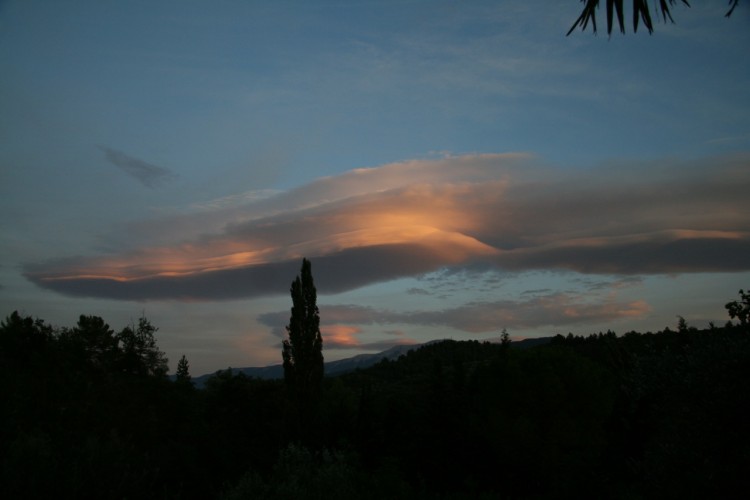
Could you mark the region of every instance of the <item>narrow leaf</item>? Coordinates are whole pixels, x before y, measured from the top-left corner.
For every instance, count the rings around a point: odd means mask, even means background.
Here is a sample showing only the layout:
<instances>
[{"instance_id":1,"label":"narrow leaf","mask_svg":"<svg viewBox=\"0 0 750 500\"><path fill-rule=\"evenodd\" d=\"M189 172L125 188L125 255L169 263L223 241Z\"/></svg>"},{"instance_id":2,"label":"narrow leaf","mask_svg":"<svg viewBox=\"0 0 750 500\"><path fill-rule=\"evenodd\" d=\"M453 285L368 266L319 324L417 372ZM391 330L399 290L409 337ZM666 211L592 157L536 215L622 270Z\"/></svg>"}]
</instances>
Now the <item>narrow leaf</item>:
<instances>
[{"instance_id":1,"label":"narrow leaf","mask_svg":"<svg viewBox=\"0 0 750 500\"><path fill-rule=\"evenodd\" d=\"M666 23L668 17L673 24L674 22L670 12L669 5L666 0L660 0L660 9L663 17L663 21ZM673 2L673 0L670 0L669 4Z\"/></svg>"},{"instance_id":2,"label":"narrow leaf","mask_svg":"<svg viewBox=\"0 0 750 500\"><path fill-rule=\"evenodd\" d=\"M725 17L730 17L732 14L735 8L737 7L739 0L729 0L729 4L731 5L730 9L725 15Z\"/></svg>"},{"instance_id":3,"label":"narrow leaf","mask_svg":"<svg viewBox=\"0 0 750 500\"><path fill-rule=\"evenodd\" d=\"M625 34L624 17L623 6L623 2L622 0L618 0L615 4L617 15L619 25L621 33Z\"/></svg>"}]
</instances>

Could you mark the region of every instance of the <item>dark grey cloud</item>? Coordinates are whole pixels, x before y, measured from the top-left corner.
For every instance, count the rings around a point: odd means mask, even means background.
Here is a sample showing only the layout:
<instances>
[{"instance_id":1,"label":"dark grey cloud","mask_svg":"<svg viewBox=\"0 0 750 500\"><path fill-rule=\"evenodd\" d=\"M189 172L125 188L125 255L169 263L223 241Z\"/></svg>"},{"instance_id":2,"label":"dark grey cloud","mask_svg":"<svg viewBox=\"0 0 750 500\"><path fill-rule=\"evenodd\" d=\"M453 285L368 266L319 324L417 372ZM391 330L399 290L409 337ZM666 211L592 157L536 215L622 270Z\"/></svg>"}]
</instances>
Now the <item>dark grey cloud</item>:
<instances>
[{"instance_id":1,"label":"dark grey cloud","mask_svg":"<svg viewBox=\"0 0 750 500\"><path fill-rule=\"evenodd\" d=\"M134 301L151 300L222 300L288 293L288 285L298 272L299 262L282 262L259 266L251 266L229 270L224 270L180 276L154 277L124 281L108 278L86 277L71 279L51 277L45 273L37 271L35 266L28 266L24 275L30 280L41 287L74 297L94 297Z\"/></svg>"},{"instance_id":2,"label":"dark grey cloud","mask_svg":"<svg viewBox=\"0 0 750 500\"><path fill-rule=\"evenodd\" d=\"M750 239L702 238L610 244L599 247L585 244L551 249L524 249L506 253L490 261L499 270L555 269L600 274L676 274L690 272L717 272L744 271L750 269L747 257L750 253ZM298 272L300 260L294 260L203 272L181 276L156 276L122 281L110 278L56 278L51 271L59 262L27 266L24 275L38 286L71 296L106 298L124 300L225 300L287 294L290 283ZM357 248L312 258L317 288L322 295L340 293L375 283L437 271L445 265L438 254L428 247L403 244ZM444 297L471 287L469 283L459 287L442 287Z\"/></svg>"},{"instance_id":3,"label":"dark grey cloud","mask_svg":"<svg viewBox=\"0 0 750 500\"><path fill-rule=\"evenodd\" d=\"M132 300L223 300L287 294L291 282L299 272L301 259L175 276L156 276L122 281L114 278L78 277L71 279L52 273L51 269L61 267L65 269L70 266L71 259L36 265L27 265L24 273L25 277L41 287L71 296ZM416 245L379 245L365 248L355 248L313 259L313 272L318 293L339 293L381 281L386 281L434 270L443 265L440 257L429 248Z\"/></svg>"},{"instance_id":4,"label":"dark grey cloud","mask_svg":"<svg viewBox=\"0 0 750 500\"><path fill-rule=\"evenodd\" d=\"M406 292L412 294L429 295L443 299L449 298L468 291L482 293L488 293L495 292L501 288L503 277L514 273L488 261L480 261L468 262L461 266L443 267L432 273L416 278L424 284L424 288L412 288Z\"/></svg>"},{"instance_id":5,"label":"dark grey cloud","mask_svg":"<svg viewBox=\"0 0 750 500\"><path fill-rule=\"evenodd\" d=\"M394 336L401 337L405 336L405 332L402 330L387 330L382 332L383 334Z\"/></svg>"},{"instance_id":6,"label":"dark grey cloud","mask_svg":"<svg viewBox=\"0 0 750 500\"><path fill-rule=\"evenodd\" d=\"M571 282L591 292L599 292L614 289L619 289L633 286L641 284L644 279L640 276L627 276L626 275L613 277L612 279L598 279L593 276L586 276L572 279ZM546 289L541 291L547 293L552 290ZM527 293L535 291L524 292Z\"/></svg>"},{"instance_id":7,"label":"dark grey cloud","mask_svg":"<svg viewBox=\"0 0 750 500\"><path fill-rule=\"evenodd\" d=\"M330 349L360 350L378 352L387 350L397 346L416 346L418 343L407 340L401 340L391 341L387 340L361 343L344 343L324 340L324 351Z\"/></svg>"},{"instance_id":8,"label":"dark grey cloud","mask_svg":"<svg viewBox=\"0 0 750 500\"><path fill-rule=\"evenodd\" d=\"M516 270L539 269L566 269L584 273L607 274L673 274L693 272L720 272L743 271L750 269L750 264L745 256L750 252L750 237L729 238L723 237L682 237L678 235L656 235L643 235L635 241L606 241L598 245L585 242L556 246L520 249L506 252L496 260L497 265L505 269Z\"/></svg>"},{"instance_id":9,"label":"dark grey cloud","mask_svg":"<svg viewBox=\"0 0 750 500\"><path fill-rule=\"evenodd\" d=\"M98 146L104 153L107 160L114 165L147 187L152 188L158 187L168 181L176 178L176 175L169 169L155 165L139 159L117 150L104 146Z\"/></svg>"}]
</instances>

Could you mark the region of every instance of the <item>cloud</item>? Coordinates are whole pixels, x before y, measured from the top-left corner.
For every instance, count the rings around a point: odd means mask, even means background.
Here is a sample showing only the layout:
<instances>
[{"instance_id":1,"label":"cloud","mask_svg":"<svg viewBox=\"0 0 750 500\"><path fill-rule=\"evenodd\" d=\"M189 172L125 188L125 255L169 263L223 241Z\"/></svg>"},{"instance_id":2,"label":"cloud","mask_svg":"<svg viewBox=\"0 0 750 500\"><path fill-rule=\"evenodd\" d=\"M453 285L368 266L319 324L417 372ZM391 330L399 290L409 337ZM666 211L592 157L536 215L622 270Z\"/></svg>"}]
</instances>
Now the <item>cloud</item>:
<instances>
[{"instance_id":1,"label":"cloud","mask_svg":"<svg viewBox=\"0 0 750 500\"><path fill-rule=\"evenodd\" d=\"M571 270L592 275L627 275L740 271L750 269L750 239L749 158L745 156L713 158L687 163L667 161L574 170L550 169L527 155L494 154L411 161L352 171L318 180L293 190L222 207L153 221L128 233L137 248L120 253L27 264L24 275L38 285L68 295L133 300L218 300L285 294L303 256L311 259L319 293L332 294L403 277L413 277L443 269L450 273L544 270ZM482 286L494 286L485 276Z\"/></svg>"},{"instance_id":2,"label":"cloud","mask_svg":"<svg viewBox=\"0 0 750 500\"><path fill-rule=\"evenodd\" d=\"M356 338L357 334L361 333L361 329L359 327L347 325L335 324L336 325L321 326L321 335L324 341L324 345L328 348L342 348L346 349L359 347L359 343Z\"/></svg>"},{"instance_id":3,"label":"cloud","mask_svg":"<svg viewBox=\"0 0 750 500\"><path fill-rule=\"evenodd\" d=\"M357 349L377 352L384 351L397 346L410 346L419 344L420 343L411 340L405 339L393 341L386 340L363 343L356 347Z\"/></svg>"},{"instance_id":4,"label":"cloud","mask_svg":"<svg viewBox=\"0 0 750 500\"><path fill-rule=\"evenodd\" d=\"M382 313L371 309L345 305L343 306L331 306L321 307L321 324L320 328L325 350L333 349L381 351L397 345L412 345L416 342L404 337L403 332L390 330L382 333L398 338L391 340L382 340L370 342L361 342L358 337L363 331L360 325L378 323L374 316ZM271 328L271 333L282 340L287 336L285 326L289 320L289 313L283 311L262 314L258 316L258 322Z\"/></svg>"},{"instance_id":5,"label":"cloud","mask_svg":"<svg viewBox=\"0 0 750 500\"><path fill-rule=\"evenodd\" d=\"M353 305L334 305L332 306L319 306L321 321L321 331L329 331L339 325L370 325L388 321L383 321L379 318L382 313L370 308ZM286 338L285 325L289 324L290 313L287 311L262 313L257 318L259 323L271 328L273 334L281 338Z\"/></svg>"},{"instance_id":6,"label":"cloud","mask_svg":"<svg viewBox=\"0 0 750 500\"><path fill-rule=\"evenodd\" d=\"M360 346L354 337L361 332L360 327L364 325L416 325L436 327L446 327L472 334L498 332L502 327L523 329L578 324L589 324L612 321L624 318L638 318L650 312L650 307L644 300L618 301L614 294L607 295L553 292L515 300L478 301L457 307L424 311L399 312L354 305L337 305L321 307L322 332L327 332L327 338L337 346ZM281 337L286 335L283 327L288 321L288 313L283 312L261 314L258 319L260 323L272 328L273 333Z\"/></svg>"},{"instance_id":7,"label":"cloud","mask_svg":"<svg viewBox=\"0 0 750 500\"><path fill-rule=\"evenodd\" d=\"M403 315L401 319L404 323L435 326L446 326L470 333L483 333L496 331L500 328L529 328L591 323L643 316L651 310L649 305L644 301L619 302L612 300L592 303L574 295L562 293L556 293L523 301L513 301L509 300L499 301L479 302L441 311L415 312Z\"/></svg>"},{"instance_id":8,"label":"cloud","mask_svg":"<svg viewBox=\"0 0 750 500\"><path fill-rule=\"evenodd\" d=\"M105 146L98 146L105 153L105 157L109 162L137 180L146 187L153 188L160 186L165 182L176 178L176 174L166 168L151 164L122 152Z\"/></svg>"}]
</instances>

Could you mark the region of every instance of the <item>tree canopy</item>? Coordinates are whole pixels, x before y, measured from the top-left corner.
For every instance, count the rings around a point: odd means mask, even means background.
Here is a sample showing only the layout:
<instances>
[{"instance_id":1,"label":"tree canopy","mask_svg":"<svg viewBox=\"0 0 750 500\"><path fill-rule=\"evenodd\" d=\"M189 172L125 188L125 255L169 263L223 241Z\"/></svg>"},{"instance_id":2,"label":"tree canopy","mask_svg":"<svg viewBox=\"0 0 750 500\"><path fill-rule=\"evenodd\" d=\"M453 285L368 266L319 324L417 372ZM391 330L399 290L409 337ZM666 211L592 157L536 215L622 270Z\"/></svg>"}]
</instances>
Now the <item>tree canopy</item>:
<instances>
[{"instance_id":1,"label":"tree canopy","mask_svg":"<svg viewBox=\"0 0 750 500\"><path fill-rule=\"evenodd\" d=\"M231 369L217 371L201 389L190 389L187 357L181 357L174 383L156 370L132 369L142 362L130 363L124 353L158 349L150 341L156 329L144 320L117 333L99 316L81 316L74 328L57 328L15 312L0 322L0 498L206 499L283 498L308 499L517 498L734 498L748 487L750 428L745 424L750 405L750 338L747 327L750 293L741 289L739 299L725 305L731 319L722 327L694 328L679 316L678 331L607 333L546 337L533 343L513 342L505 329L500 343L448 340L423 344L394 360L384 359L370 367L316 380L314 406L295 405L285 381L256 379ZM292 284L293 307L285 358L295 370L314 365L313 376L322 375L322 343L310 263L304 260L301 274ZM314 354L306 365L303 353Z\"/></svg>"},{"instance_id":2,"label":"tree canopy","mask_svg":"<svg viewBox=\"0 0 750 500\"><path fill-rule=\"evenodd\" d=\"M750 318L750 291L746 292L742 289L739 290L740 299L739 301L735 300L727 303L725 306L731 319L737 318L742 326L746 327Z\"/></svg>"}]
</instances>

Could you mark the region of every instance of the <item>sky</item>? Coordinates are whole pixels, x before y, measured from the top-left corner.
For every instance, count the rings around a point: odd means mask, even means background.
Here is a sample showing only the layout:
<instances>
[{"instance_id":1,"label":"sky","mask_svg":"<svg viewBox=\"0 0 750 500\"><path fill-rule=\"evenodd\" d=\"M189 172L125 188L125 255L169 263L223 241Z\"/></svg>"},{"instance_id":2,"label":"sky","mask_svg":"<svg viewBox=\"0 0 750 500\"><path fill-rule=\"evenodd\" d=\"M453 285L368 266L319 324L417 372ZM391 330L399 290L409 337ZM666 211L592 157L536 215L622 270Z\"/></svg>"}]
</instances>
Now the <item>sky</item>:
<instances>
[{"instance_id":1,"label":"sky","mask_svg":"<svg viewBox=\"0 0 750 500\"><path fill-rule=\"evenodd\" d=\"M193 376L225 368L278 364L291 306L289 288L307 257L317 286L326 361L442 338L494 340L504 328L516 339L572 333L652 331L676 327L678 314L700 329L729 320L724 305L750 286L750 67L750 7L742 3L727 20L725 2L697 2L673 7L674 24L657 22L654 33L566 33L580 13L581 2L418 0L215 1L75 1L7 0L0 2L0 318L16 310L58 326L74 326L80 314L102 316L116 331L145 316L158 328L157 341L174 370L181 355L187 356Z\"/></svg>"}]
</instances>

